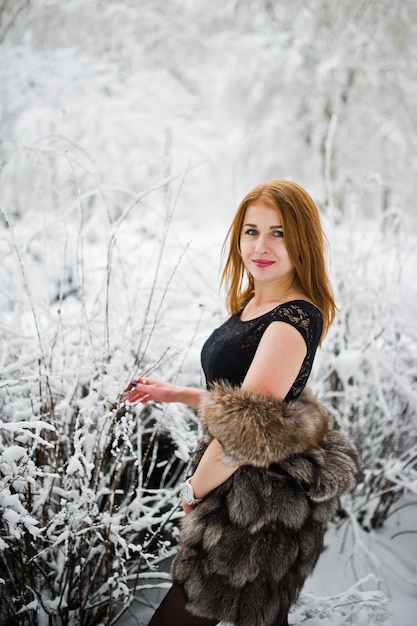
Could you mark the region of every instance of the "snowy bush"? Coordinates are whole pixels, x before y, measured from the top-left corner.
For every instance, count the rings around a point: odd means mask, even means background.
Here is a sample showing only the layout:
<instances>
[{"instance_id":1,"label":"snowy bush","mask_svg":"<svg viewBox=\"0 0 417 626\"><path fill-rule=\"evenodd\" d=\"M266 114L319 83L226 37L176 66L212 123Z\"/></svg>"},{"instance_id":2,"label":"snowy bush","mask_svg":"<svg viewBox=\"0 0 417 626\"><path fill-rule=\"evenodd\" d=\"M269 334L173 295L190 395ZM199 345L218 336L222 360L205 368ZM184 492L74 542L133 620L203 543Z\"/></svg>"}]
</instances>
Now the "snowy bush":
<instances>
[{"instance_id":1,"label":"snowy bush","mask_svg":"<svg viewBox=\"0 0 417 626\"><path fill-rule=\"evenodd\" d=\"M2 623L13 623L16 618L27 624L42 623L42 616L54 616L60 624L81 624L112 623L137 587L142 573L152 571L156 565L171 554L171 542L178 513L178 497L175 485L185 463L174 454L172 439L158 436L154 418L146 410L137 415L114 409L93 411L87 407L93 399L86 395L87 404L71 420L67 411L63 420L59 406L53 413L54 430L49 423L35 420L10 422L6 425L1 457L1 562L2 591L0 604Z\"/></svg>"},{"instance_id":2,"label":"snowy bush","mask_svg":"<svg viewBox=\"0 0 417 626\"><path fill-rule=\"evenodd\" d=\"M181 184L170 179L145 192L129 202L113 219L99 206L84 204L86 180L74 184L78 171L73 149L66 157L69 164L68 190L73 189L75 208L41 206L44 192L61 158L37 152L32 163L40 181L25 212L11 217L2 211L1 257L3 272L1 299L2 314L0 401L0 586L0 615L2 623L42 623L48 616L63 624L113 623L131 600L145 571L148 578L159 563L171 556L180 513L178 487L196 438L196 416L185 408L153 406L131 408L120 405L119 396L131 376L158 368L164 377L174 381L181 373L180 363L190 349L201 312L198 302L188 307L189 293L176 294L176 302L188 308L187 331L180 327L177 338L165 319L173 303L168 289L175 290L176 271L186 250L168 240L176 231L170 225ZM48 159L48 177L44 176L43 159ZM186 381L192 385L196 377L185 373ZM173 193L172 204L167 204L168 191ZM170 317L172 325L178 314L174 312ZM11 179L3 178L5 188ZM154 575L160 581L164 574Z\"/></svg>"},{"instance_id":3,"label":"snowy bush","mask_svg":"<svg viewBox=\"0 0 417 626\"><path fill-rule=\"evenodd\" d=\"M350 588L340 594L324 597L315 596L311 594L303 594L291 613L292 620L297 620L293 623L301 624L315 618L320 620L321 626L342 626L346 624L355 624L355 626L366 626L370 624L382 624L388 621L387 598L383 592L372 588L378 583L373 576L369 576L364 579L360 580Z\"/></svg>"},{"instance_id":4,"label":"snowy bush","mask_svg":"<svg viewBox=\"0 0 417 626\"><path fill-rule=\"evenodd\" d=\"M326 342L325 350L318 357L320 365L315 373L322 393L338 426L353 437L362 452L364 467L363 481L354 495L355 514L363 526L368 529L382 527L393 505L405 492L417 495L417 442L416 419L417 395L417 365L416 361L417 331L415 323L417 292L412 276L416 261L415 237L407 232L408 222L396 211L389 212L378 220L361 220L352 206L350 213L329 229L334 253L333 281L340 310Z\"/></svg>"}]
</instances>

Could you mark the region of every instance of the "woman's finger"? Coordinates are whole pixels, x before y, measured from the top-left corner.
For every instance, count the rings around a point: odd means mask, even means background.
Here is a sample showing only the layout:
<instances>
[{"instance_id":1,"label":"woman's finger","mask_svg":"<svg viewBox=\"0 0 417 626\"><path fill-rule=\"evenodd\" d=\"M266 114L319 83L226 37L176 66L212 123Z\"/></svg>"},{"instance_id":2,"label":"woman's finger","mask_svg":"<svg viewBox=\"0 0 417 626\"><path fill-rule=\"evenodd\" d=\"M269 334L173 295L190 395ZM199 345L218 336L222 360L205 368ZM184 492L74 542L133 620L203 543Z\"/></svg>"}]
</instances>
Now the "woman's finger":
<instances>
[{"instance_id":1,"label":"woman's finger","mask_svg":"<svg viewBox=\"0 0 417 626\"><path fill-rule=\"evenodd\" d=\"M149 387L147 379L141 378L142 379L133 380L128 386L125 390L123 395L120 402L146 402L152 399L148 391ZM148 387L144 388L142 387L148 384Z\"/></svg>"}]
</instances>

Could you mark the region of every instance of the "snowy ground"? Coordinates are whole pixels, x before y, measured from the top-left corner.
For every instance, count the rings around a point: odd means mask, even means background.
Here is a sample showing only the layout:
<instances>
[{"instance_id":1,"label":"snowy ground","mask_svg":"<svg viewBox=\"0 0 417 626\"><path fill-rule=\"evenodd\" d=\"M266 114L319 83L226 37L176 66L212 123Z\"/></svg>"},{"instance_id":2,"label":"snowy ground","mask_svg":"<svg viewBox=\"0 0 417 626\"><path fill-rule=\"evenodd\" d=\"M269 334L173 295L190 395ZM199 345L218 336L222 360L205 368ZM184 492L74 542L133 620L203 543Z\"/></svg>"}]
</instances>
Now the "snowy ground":
<instances>
[{"instance_id":1,"label":"snowy ground","mask_svg":"<svg viewBox=\"0 0 417 626\"><path fill-rule=\"evenodd\" d=\"M327 607L329 597L333 608L327 615L318 614L306 623L312 626L325 626L346 624L367 625L383 623L390 626L414 626L417 622L417 534L409 535L417 528L417 503L415 503L393 515L382 530L368 533L356 527L355 534L348 532L346 538L344 532L331 527L326 538L326 549L321 556L316 570L308 581L303 593L303 605L309 605L305 593L314 594L314 607L322 599ZM356 603L355 619L349 619L350 610L343 610L343 604ZM291 622L295 624L305 623L297 609ZM381 595L378 601L378 591Z\"/></svg>"}]
</instances>

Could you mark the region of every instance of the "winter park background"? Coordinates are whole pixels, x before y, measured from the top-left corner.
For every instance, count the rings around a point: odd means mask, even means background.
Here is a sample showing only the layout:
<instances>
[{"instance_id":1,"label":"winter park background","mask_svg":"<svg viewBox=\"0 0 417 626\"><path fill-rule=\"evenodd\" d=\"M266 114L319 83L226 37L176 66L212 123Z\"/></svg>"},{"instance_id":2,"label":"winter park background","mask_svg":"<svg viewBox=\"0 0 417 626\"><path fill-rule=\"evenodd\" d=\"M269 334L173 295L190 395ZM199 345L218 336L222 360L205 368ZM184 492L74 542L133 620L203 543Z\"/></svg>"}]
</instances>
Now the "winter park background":
<instances>
[{"instance_id":1,"label":"winter park background","mask_svg":"<svg viewBox=\"0 0 417 626\"><path fill-rule=\"evenodd\" d=\"M290 617L291 624L314 626L357 625L415 626L417 622L417 438L416 425L417 381L416 193L417 0L210 0L1 0L0 5L0 343L0 624L35 625L146 624L153 604L169 584L168 563L176 549L179 522L178 489L199 431L194 413L179 405L122 407L119 394L133 375L150 374L185 384L202 386L199 354L203 341L226 316L218 283L221 244L239 200L258 182L287 177L305 186L320 207L329 244L329 265L340 311L337 320L315 362L311 384L339 426L359 444L365 463L363 479L328 530L323 554Z\"/></svg>"}]
</instances>

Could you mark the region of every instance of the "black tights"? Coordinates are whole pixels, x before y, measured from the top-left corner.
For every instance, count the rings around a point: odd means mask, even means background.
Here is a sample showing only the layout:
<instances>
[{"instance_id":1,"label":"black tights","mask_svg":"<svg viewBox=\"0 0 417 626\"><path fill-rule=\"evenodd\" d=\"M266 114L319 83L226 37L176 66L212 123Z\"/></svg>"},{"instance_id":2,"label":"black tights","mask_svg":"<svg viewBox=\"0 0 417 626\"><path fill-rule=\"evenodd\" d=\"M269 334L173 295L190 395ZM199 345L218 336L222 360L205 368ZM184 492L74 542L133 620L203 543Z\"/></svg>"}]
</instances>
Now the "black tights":
<instances>
[{"instance_id":1,"label":"black tights","mask_svg":"<svg viewBox=\"0 0 417 626\"><path fill-rule=\"evenodd\" d=\"M196 616L187 611L185 607L186 599L183 588L175 582L162 601L148 625L149 626L217 626L219 620ZM275 622L270 626L288 626L288 622L285 618L282 622Z\"/></svg>"}]
</instances>

